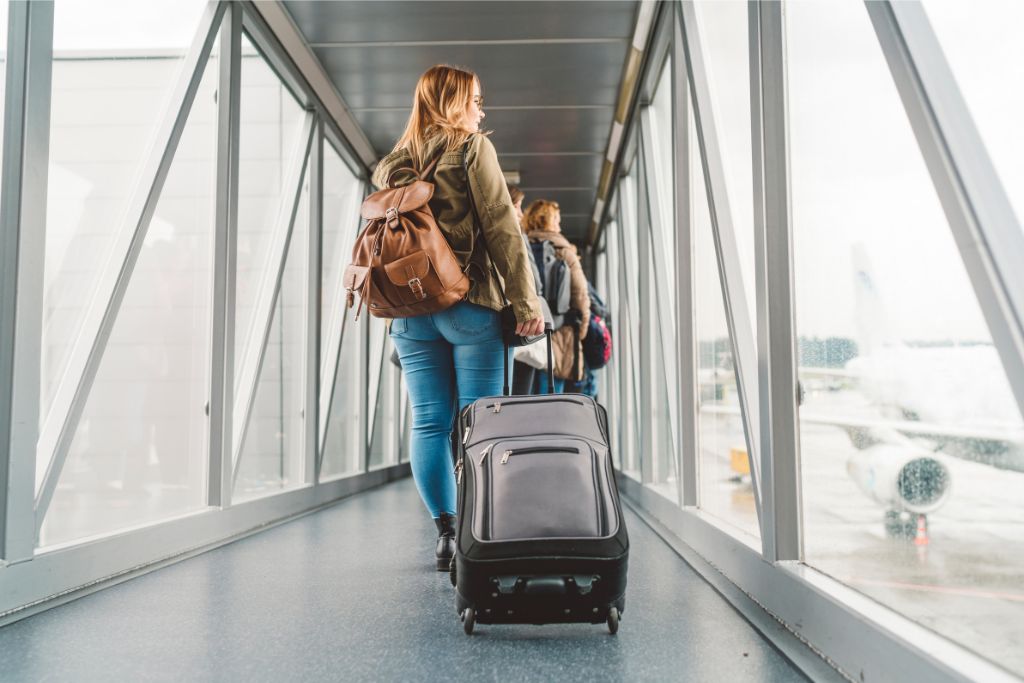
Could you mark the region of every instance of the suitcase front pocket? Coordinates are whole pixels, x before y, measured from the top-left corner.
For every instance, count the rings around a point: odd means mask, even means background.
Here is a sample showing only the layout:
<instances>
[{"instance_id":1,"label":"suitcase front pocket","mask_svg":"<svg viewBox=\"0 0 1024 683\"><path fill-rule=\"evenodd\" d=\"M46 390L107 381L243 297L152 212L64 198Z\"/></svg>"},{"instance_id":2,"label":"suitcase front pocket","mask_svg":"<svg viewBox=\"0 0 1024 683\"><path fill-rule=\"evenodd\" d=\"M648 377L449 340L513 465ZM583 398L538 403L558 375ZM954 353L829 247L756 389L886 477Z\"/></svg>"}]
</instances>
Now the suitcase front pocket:
<instances>
[{"instance_id":1,"label":"suitcase front pocket","mask_svg":"<svg viewBox=\"0 0 1024 683\"><path fill-rule=\"evenodd\" d=\"M574 439L546 440L542 442L522 440L495 442L479 456L488 498L482 510L486 517L482 526L488 541L564 538L593 538L605 535L601 506L602 500L596 455L588 442Z\"/></svg>"}]
</instances>

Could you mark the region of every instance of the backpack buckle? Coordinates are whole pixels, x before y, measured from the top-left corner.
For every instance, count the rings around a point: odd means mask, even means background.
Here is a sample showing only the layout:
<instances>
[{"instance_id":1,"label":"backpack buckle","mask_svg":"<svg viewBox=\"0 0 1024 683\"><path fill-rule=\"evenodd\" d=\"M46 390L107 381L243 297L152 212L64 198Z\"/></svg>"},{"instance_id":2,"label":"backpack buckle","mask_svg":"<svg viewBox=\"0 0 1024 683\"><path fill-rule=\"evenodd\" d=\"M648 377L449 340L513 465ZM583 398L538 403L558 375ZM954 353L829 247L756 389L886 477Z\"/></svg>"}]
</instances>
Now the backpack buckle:
<instances>
[{"instance_id":1,"label":"backpack buckle","mask_svg":"<svg viewBox=\"0 0 1024 683\"><path fill-rule=\"evenodd\" d=\"M393 229L398 227L398 212L397 207L389 207L385 213L385 219L386 223L389 227Z\"/></svg>"},{"instance_id":2,"label":"backpack buckle","mask_svg":"<svg viewBox=\"0 0 1024 683\"><path fill-rule=\"evenodd\" d=\"M418 299L422 300L426 298L426 294L423 288L420 278L413 278L408 281L408 285L414 294Z\"/></svg>"}]
</instances>

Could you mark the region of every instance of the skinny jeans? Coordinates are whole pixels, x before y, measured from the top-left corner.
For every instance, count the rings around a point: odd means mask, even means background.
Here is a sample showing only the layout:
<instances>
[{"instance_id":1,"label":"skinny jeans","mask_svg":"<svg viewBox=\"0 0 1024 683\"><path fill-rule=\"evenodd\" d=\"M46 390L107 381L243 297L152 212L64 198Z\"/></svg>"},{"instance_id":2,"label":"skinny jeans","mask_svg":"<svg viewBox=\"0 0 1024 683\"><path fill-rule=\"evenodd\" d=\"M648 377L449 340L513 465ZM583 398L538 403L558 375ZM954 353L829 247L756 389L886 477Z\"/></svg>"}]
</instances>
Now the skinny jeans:
<instances>
[{"instance_id":1,"label":"skinny jeans","mask_svg":"<svg viewBox=\"0 0 1024 683\"><path fill-rule=\"evenodd\" d=\"M503 382L504 354L499 313L485 307L463 301L441 312L392 320L390 335L400 359L409 394L413 418L410 449L410 465L419 494L432 517L438 518L442 512L455 514L456 490L451 449L450 434L457 411L481 397L501 395Z\"/></svg>"}]
</instances>

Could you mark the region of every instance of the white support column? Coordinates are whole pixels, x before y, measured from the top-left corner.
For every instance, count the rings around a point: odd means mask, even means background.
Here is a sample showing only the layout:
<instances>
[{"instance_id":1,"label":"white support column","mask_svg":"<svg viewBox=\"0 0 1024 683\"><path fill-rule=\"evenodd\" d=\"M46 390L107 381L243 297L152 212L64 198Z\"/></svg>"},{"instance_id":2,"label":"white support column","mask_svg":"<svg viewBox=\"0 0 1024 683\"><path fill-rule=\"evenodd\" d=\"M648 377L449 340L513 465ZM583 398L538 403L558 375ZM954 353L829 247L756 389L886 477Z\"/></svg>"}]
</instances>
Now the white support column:
<instances>
[{"instance_id":1,"label":"white support column","mask_svg":"<svg viewBox=\"0 0 1024 683\"><path fill-rule=\"evenodd\" d=\"M234 405L232 446L233 480L237 477L244 436L249 420L265 355L272 323L302 191L302 183L314 132L315 115L307 110L301 132L283 176L281 200L272 230L266 263L255 300L253 318L238 375L238 388Z\"/></svg>"},{"instance_id":2,"label":"white support column","mask_svg":"<svg viewBox=\"0 0 1024 683\"><path fill-rule=\"evenodd\" d=\"M650 193L651 164L644 154L644 138L651 133L645 129L641 120L637 170L637 214L636 233L628 237L637 240L639 271L630 275L637 284L639 308L636 314L639 321L637 343L634 352L639 358L639 375L635 380L639 388L639 404L635 423L640 430L640 460L641 480L645 485L656 482L654 453L655 447L653 409L652 400L656 383L652 366L652 337L654 333L652 299L649 272L652 256L650 223L653 218L647 198Z\"/></svg>"},{"instance_id":3,"label":"white support column","mask_svg":"<svg viewBox=\"0 0 1024 683\"><path fill-rule=\"evenodd\" d=\"M688 63L686 59L680 20L681 9L678 4L674 6L672 53L673 149L675 209L674 220L676 232L676 306L675 317L679 376L678 389L680 417L679 431L677 435L681 462L681 500L683 506L697 506L699 502L699 449L697 411L698 376L697 371L697 346L695 329L693 249L690 164Z\"/></svg>"},{"instance_id":4,"label":"white support column","mask_svg":"<svg viewBox=\"0 0 1024 683\"><path fill-rule=\"evenodd\" d=\"M763 555L768 562L802 560L802 526L797 387L797 365L791 219L790 210L784 27L783 6L779 3L748 3L749 20L751 105L754 199L759 404L761 432L760 436L762 540Z\"/></svg>"},{"instance_id":5,"label":"white support column","mask_svg":"<svg viewBox=\"0 0 1024 683\"><path fill-rule=\"evenodd\" d=\"M321 117L317 116L309 164L309 209L307 283L305 296L306 308L305 398L303 403L305 456L304 481L308 484L319 483L319 421L321 302L322 257L321 253L323 220L323 174L324 128Z\"/></svg>"},{"instance_id":6,"label":"white support column","mask_svg":"<svg viewBox=\"0 0 1024 683\"><path fill-rule=\"evenodd\" d=\"M42 334L43 282L45 249L54 4L50 2L13 2L9 4L3 131L2 183L0 187L0 565L17 563L33 558L35 543L34 500L39 419Z\"/></svg>"},{"instance_id":7,"label":"white support column","mask_svg":"<svg viewBox=\"0 0 1024 683\"><path fill-rule=\"evenodd\" d=\"M110 257L100 274L95 292L83 319L81 330L70 353L66 370L59 383L43 426L37 448L37 470L45 469L45 475L37 478L36 507L36 528L41 528L49 504L58 481L92 385L143 244L204 72L226 4L211 0L207 6L192 44L184 60L178 81L169 100L170 106L155 138L157 143L146 160L111 250Z\"/></svg>"},{"instance_id":8,"label":"white support column","mask_svg":"<svg viewBox=\"0 0 1024 683\"><path fill-rule=\"evenodd\" d=\"M758 398L756 390L756 345L749 305L746 299L738 245L728 195L723 157L702 40L693 1L684 0L682 4L681 27L693 101L693 111L701 157L721 286L723 303L729 334L756 508L761 523L761 491Z\"/></svg>"},{"instance_id":9,"label":"white support column","mask_svg":"<svg viewBox=\"0 0 1024 683\"><path fill-rule=\"evenodd\" d=\"M1021 413L1024 414L1024 230L1019 222L923 7L917 2L884 2L865 3L924 159ZM1005 87L1020 87L1020 83L1008 83Z\"/></svg>"},{"instance_id":10,"label":"white support column","mask_svg":"<svg viewBox=\"0 0 1024 683\"><path fill-rule=\"evenodd\" d=\"M234 385L238 201L242 11L240 5L229 4L221 29L219 58L217 184L212 313L212 352L210 380L208 505L225 508L230 506L232 491L232 433Z\"/></svg>"}]
</instances>

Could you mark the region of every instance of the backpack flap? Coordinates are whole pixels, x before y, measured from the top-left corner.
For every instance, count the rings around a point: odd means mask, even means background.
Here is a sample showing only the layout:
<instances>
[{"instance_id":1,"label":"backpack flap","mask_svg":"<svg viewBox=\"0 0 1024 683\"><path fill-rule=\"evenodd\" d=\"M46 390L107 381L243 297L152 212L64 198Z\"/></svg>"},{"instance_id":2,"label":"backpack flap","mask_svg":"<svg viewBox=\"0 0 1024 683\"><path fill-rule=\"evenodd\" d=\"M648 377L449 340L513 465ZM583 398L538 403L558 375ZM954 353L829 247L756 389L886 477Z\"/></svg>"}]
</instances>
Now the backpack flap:
<instances>
[{"instance_id":1,"label":"backpack flap","mask_svg":"<svg viewBox=\"0 0 1024 683\"><path fill-rule=\"evenodd\" d=\"M397 188L386 188L371 194L364 200L361 206L361 217L367 221L380 220L386 220L389 227L396 230L399 226L398 215L408 213L425 206L431 200L434 190L434 185L425 181L417 180L408 185Z\"/></svg>"}]
</instances>

